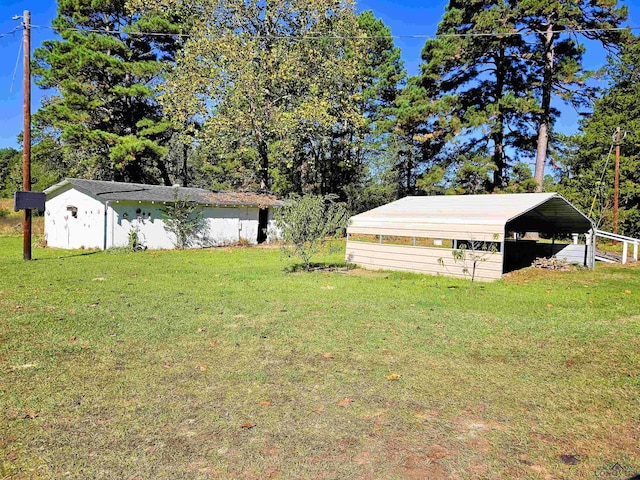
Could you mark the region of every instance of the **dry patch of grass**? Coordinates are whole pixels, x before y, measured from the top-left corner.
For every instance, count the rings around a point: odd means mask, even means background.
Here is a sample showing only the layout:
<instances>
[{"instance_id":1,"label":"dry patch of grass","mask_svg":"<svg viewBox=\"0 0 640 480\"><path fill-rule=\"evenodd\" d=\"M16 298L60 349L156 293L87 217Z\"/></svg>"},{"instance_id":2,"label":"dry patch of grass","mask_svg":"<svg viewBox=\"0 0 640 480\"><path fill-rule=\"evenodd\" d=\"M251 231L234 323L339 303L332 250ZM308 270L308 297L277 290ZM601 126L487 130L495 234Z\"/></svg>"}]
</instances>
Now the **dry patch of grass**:
<instances>
[{"instance_id":1,"label":"dry patch of grass","mask_svg":"<svg viewBox=\"0 0 640 480\"><path fill-rule=\"evenodd\" d=\"M13 208L14 204L12 199L0 199L0 235L18 235L22 234L22 230L23 212L14 212ZM42 237L44 234L44 217L34 215L32 218L32 232L34 236Z\"/></svg>"}]
</instances>

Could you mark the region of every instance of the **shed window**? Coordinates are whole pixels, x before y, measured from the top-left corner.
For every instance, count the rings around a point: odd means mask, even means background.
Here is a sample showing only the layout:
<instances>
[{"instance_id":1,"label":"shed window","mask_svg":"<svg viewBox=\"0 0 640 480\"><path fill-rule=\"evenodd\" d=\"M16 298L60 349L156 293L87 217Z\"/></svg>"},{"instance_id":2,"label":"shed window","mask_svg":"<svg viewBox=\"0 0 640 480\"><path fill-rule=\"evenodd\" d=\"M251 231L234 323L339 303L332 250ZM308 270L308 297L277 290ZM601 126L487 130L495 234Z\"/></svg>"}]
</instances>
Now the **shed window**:
<instances>
[{"instance_id":1,"label":"shed window","mask_svg":"<svg viewBox=\"0 0 640 480\"><path fill-rule=\"evenodd\" d=\"M77 207L73 206L67 206L66 210L70 212L73 218L77 218Z\"/></svg>"}]
</instances>

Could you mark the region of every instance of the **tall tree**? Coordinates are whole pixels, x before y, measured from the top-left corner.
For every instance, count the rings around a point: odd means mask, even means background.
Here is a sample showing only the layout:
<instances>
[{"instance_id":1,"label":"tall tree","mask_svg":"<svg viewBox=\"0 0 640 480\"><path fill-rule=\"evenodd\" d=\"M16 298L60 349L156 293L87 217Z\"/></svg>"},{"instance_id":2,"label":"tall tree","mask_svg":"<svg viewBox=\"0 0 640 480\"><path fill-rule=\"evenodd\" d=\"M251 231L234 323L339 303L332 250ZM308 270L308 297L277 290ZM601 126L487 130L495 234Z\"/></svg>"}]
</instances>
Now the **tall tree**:
<instances>
[{"instance_id":1,"label":"tall tree","mask_svg":"<svg viewBox=\"0 0 640 480\"><path fill-rule=\"evenodd\" d=\"M387 143L387 148L392 152L393 158L392 172L395 185L397 197L415 194L418 186L418 177L423 170L434 166L430 160L434 157L442 146L442 136L432 133L437 130L437 126L430 121L433 117L433 107L430 93L422 86L420 77L411 77L395 99L391 110L392 116L389 120L392 126L392 135ZM423 182L423 187L428 185Z\"/></svg>"},{"instance_id":2,"label":"tall tree","mask_svg":"<svg viewBox=\"0 0 640 480\"><path fill-rule=\"evenodd\" d=\"M608 70L610 78L609 88L603 96L596 101L593 113L583 121L579 133L564 142L566 146L560 183L560 191L585 212L590 212L593 218L601 228L610 228L612 224L614 165L613 152L616 128L622 128L620 167L620 231L625 234L636 236L640 234L640 120L640 38L634 37L625 45L620 56L611 56Z\"/></svg>"},{"instance_id":3,"label":"tall tree","mask_svg":"<svg viewBox=\"0 0 640 480\"><path fill-rule=\"evenodd\" d=\"M153 87L158 81L164 62L172 59L178 46L176 37L157 34L179 32L178 26L165 15L132 15L125 9L125 0L58 0L58 16L52 22L60 36L60 40L45 41L34 53L34 73L38 86L54 91L34 116L34 124L40 128L49 148L56 143L64 160L71 165L74 174L90 178L149 183L171 184L172 180L163 161L166 150L165 145L171 136L171 126L164 118L161 106L156 100Z\"/></svg>"},{"instance_id":4,"label":"tall tree","mask_svg":"<svg viewBox=\"0 0 640 480\"><path fill-rule=\"evenodd\" d=\"M400 88L404 84L406 75L399 49L394 45L390 29L370 11L364 11L359 14L357 19L358 35L364 38L361 45L361 54L358 60L358 73L349 87L351 91L350 95L354 102L362 122L353 123L347 130L339 123L334 126L324 154L325 177L329 180L316 192L322 194L337 194L346 199L350 205L371 205L378 199L385 199L388 192L381 184L384 174L380 167L384 164L392 136L394 115L393 106ZM355 195L354 199L349 197Z\"/></svg>"},{"instance_id":5,"label":"tall tree","mask_svg":"<svg viewBox=\"0 0 640 480\"><path fill-rule=\"evenodd\" d=\"M538 126L536 159L534 177L538 185L538 192L542 189L550 135L557 112L553 109L552 100L555 95L579 108L593 100L594 91L585 84L594 73L585 69L582 64L582 56L585 50L579 41L579 36L601 42L606 48L617 49L626 35L622 32L616 31L627 18L627 7L618 6L618 0L510 0L519 18L519 28L524 34L535 38L536 42L531 43L528 55L532 60L532 70L536 79L533 84L540 102L540 109L537 122Z\"/></svg>"},{"instance_id":6,"label":"tall tree","mask_svg":"<svg viewBox=\"0 0 640 480\"><path fill-rule=\"evenodd\" d=\"M430 133L445 138L450 148L443 150L445 164L454 153L459 167L460 186L474 186L472 190L501 188L506 184L508 166L522 153L532 149L531 133L528 124L537 105L528 84L528 66L522 54L526 42L520 35L513 35L518 19L507 0L450 0L437 30L438 38L427 41L422 52L422 85L433 92L437 103L435 111L439 117L438 130ZM488 178L493 171L493 179Z\"/></svg>"},{"instance_id":7,"label":"tall tree","mask_svg":"<svg viewBox=\"0 0 640 480\"><path fill-rule=\"evenodd\" d=\"M349 39L358 28L353 5L342 0L273 0L195 0L188 2L173 0L132 1L134 8L172 8L179 4L195 12L191 34L166 85L162 99L174 119L181 123L195 116L202 118L203 126L200 141L215 147L217 161L227 164L228 170L250 174L237 179L235 186L280 189L281 165L291 165L297 151L294 147L302 134L310 138L305 153L310 162L314 160L313 146L328 135L337 123L345 130L361 121L352 99L350 86L358 72L359 43Z\"/></svg>"}]
</instances>

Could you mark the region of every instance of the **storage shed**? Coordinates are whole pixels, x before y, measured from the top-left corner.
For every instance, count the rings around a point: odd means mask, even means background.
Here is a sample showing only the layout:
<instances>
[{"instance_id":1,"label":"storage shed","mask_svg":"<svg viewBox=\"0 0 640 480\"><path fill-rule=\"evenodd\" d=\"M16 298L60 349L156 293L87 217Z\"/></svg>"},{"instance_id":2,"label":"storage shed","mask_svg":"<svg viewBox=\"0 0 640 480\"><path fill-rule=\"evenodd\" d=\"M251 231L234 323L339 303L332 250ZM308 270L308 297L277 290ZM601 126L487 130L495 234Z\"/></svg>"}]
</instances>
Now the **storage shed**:
<instances>
[{"instance_id":1,"label":"storage shed","mask_svg":"<svg viewBox=\"0 0 640 480\"><path fill-rule=\"evenodd\" d=\"M183 198L198 205L201 214L207 226L200 234L192 246L201 247L232 244L243 242L254 244L268 241L268 233L273 223L273 208L282 204L275 196L242 192L213 192L206 189L150 185L69 178L46 189L45 222L45 233L48 246L67 249L86 248L104 249L128 245L130 232L135 231L143 245L151 249L174 249L174 235L165 228L163 207L177 198Z\"/></svg>"},{"instance_id":2,"label":"storage shed","mask_svg":"<svg viewBox=\"0 0 640 480\"><path fill-rule=\"evenodd\" d=\"M475 279L488 281L500 279L504 273L531 265L535 257L555 257L592 268L594 264L592 237L590 233L594 228L593 222L558 193L529 193L519 194L467 195L407 197L352 217L347 232L346 261L370 269L398 270L463 277L471 273L473 259L477 257ZM537 232L547 237L546 241L526 240L525 232ZM569 239L569 243L556 242L557 238ZM461 251L466 258L460 258Z\"/></svg>"}]
</instances>

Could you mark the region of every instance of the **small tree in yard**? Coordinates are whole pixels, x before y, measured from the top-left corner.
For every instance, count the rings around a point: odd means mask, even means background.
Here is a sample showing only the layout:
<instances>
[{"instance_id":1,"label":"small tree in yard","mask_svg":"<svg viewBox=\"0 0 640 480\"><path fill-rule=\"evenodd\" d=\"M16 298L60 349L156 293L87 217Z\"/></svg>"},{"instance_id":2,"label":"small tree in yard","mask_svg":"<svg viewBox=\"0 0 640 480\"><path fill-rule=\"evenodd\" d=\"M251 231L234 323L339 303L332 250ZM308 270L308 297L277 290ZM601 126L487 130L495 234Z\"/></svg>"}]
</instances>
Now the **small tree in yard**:
<instances>
[{"instance_id":1,"label":"small tree in yard","mask_svg":"<svg viewBox=\"0 0 640 480\"><path fill-rule=\"evenodd\" d=\"M175 238L174 244L177 249L182 249L190 247L207 226L205 221L202 217L202 212L198 210L199 208L198 204L189 201L187 197L180 196L177 190L173 191L173 201L167 204L163 209L165 229L174 234Z\"/></svg>"},{"instance_id":2,"label":"small tree in yard","mask_svg":"<svg viewBox=\"0 0 640 480\"><path fill-rule=\"evenodd\" d=\"M470 281L469 290L472 291L476 272L476 268L478 264L486 261L497 252L496 243L499 238L499 234L493 234L493 242L474 241L472 237L469 241L460 242L459 248L452 251L454 262L462 264L462 271L465 276L470 275ZM445 266L444 260L439 257L438 262L441 266Z\"/></svg>"},{"instance_id":3,"label":"small tree in yard","mask_svg":"<svg viewBox=\"0 0 640 480\"><path fill-rule=\"evenodd\" d=\"M322 248L326 241L339 236L347 225L349 217L347 210L340 204L335 202L336 196L331 194L326 196L309 194L304 196L292 195L284 205L276 211L274 219L276 228L280 231L281 238L285 243L283 250L287 256L300 258L304 265L305 270L309 270L311 258Z\"/></svg>"}]
</instances>

